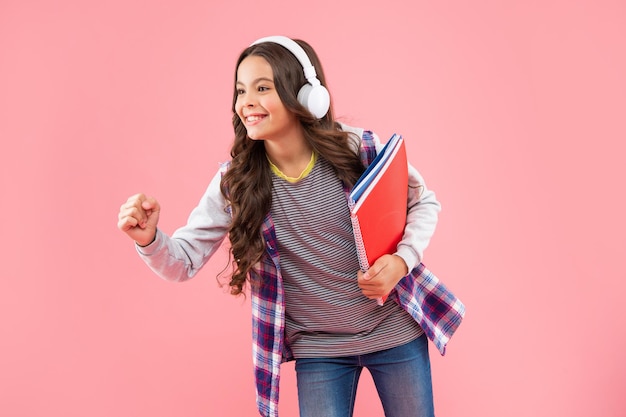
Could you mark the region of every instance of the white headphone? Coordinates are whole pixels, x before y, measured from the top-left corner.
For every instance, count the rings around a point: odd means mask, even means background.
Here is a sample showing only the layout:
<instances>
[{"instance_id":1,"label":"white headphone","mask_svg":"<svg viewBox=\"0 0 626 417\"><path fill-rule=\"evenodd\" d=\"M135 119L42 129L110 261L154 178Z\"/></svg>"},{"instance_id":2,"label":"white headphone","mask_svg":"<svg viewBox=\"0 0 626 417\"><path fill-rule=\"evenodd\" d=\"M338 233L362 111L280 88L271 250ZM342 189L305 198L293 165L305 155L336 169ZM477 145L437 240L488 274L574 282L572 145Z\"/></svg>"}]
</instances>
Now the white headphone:
<instances>
[{"instance_id":1,"label":"white headphone","mask_svg":"<svg viewBox=\"0 0 626 417\"><path fill-rule=\"evenodd\" d=\"M265 42L270 42L278 44L289 50L298 60L303 68L307 83L299 91L297 95L298 101L313 114L316 118L321 119L327 114L330 106L330 98L328 90L321 84L317 77L315 69L303 48L298 43L287 37L283 36L270 36L255 40L250 46Z\"/></svg>"}]
</instances>

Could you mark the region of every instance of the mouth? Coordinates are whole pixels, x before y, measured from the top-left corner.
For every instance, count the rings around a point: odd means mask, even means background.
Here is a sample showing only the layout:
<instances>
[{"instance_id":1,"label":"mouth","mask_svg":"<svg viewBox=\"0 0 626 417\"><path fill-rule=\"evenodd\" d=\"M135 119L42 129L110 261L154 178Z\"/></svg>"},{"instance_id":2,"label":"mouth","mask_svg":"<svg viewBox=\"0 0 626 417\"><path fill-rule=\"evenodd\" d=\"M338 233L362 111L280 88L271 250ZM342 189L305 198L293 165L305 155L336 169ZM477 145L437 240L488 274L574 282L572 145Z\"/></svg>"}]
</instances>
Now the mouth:
<instances>
[{"instance_id":1,"label":"mouth","mask_svg":"<svg viewBox=\"0 0 626 417\"><path fill-rule=\"evenodd\" d=\"M265 118L267 116L265 115L250 115L245 117L245 122L248 123L255 123Z\"/></svg>"}]
</instances>

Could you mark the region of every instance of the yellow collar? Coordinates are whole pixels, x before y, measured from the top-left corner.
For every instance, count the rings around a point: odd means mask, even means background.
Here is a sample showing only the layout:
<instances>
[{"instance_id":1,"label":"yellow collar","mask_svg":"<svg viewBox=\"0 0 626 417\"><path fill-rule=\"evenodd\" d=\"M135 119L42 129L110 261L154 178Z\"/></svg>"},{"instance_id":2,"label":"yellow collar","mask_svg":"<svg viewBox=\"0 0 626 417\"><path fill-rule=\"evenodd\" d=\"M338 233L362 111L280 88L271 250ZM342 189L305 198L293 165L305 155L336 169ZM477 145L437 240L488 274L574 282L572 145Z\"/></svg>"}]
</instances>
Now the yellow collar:
<instances>
[{"instance_id":1,"label":"yellow collar","mask_svg":"<svg viewBox=\"0 0 626 417\"><path fill-rule=\"evenodd\" d=\"M314 166L317 158L316 153L312 152L310 161L305 168L298 177L290 177L286 175L268 158L271 170L279 177L291 183L296 183L304 178L310 173Z\"/></svg>"}]
</instances>

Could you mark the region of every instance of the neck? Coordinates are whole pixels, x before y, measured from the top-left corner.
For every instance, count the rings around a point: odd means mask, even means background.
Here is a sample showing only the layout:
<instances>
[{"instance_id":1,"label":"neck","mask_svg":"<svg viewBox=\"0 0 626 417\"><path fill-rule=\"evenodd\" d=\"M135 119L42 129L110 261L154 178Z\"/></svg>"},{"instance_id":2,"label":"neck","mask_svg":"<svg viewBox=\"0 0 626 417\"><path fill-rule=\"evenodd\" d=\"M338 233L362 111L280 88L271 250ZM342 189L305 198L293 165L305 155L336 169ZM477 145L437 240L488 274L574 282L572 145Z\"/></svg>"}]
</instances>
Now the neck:
<instances>
[{"instance_id":1,"label":"neck","mask_svg":"<svg viewBox=\"0 0 626 417\"><path fill-rule=\"evenodd\" d=\"M313 152L313 150L304 139L300 141L296 140L283 143L278 146L274 144L265 143L266 154L271 163L283 173L287 176L292 177L298 177L307 167L310 163Z\"/></svg>"}]
</instances>

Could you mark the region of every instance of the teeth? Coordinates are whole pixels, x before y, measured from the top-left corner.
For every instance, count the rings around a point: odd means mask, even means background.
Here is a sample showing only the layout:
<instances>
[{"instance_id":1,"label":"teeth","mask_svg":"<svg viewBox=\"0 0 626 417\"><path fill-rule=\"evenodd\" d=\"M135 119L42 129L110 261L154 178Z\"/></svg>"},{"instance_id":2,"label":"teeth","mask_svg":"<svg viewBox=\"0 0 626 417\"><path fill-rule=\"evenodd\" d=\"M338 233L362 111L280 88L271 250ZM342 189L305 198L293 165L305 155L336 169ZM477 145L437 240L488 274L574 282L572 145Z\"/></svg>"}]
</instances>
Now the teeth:
<instances>
[{"instance_id":1,"label":"teeth","mask_svg":"<svg viewBox=\"0 0 626 417\"><path fill-rule=\"evenodd\" d=\"M262 119L262 116L248 116L247 118L246 116L246 121L249 122L254 122Z\"/></svg>"}]
</instances>

